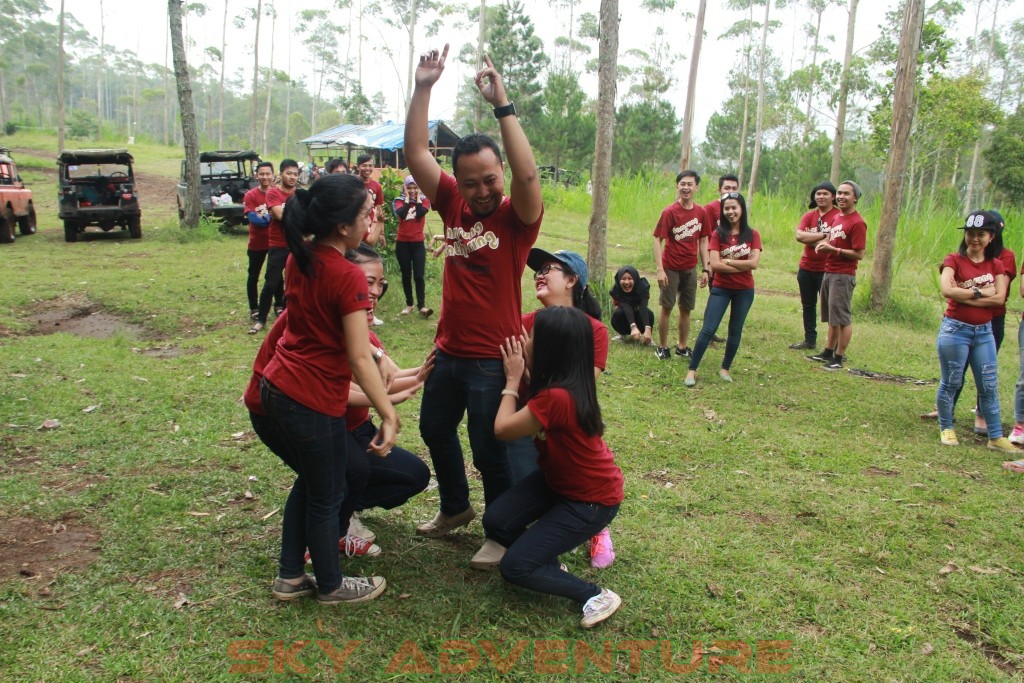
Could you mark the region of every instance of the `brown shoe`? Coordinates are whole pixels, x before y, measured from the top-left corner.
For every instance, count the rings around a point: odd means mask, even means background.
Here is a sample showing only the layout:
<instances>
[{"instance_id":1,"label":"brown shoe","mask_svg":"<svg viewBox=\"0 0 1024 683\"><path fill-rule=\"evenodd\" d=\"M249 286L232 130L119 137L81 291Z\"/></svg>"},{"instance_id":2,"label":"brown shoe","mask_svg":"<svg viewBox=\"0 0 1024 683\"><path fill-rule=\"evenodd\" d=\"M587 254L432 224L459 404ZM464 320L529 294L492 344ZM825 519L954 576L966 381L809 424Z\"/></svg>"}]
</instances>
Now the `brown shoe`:
<instances>
[{"instance_id":1,"label":"brown shoe","mask_svg":"<svg viewBox=\"0 0 1024 683\"><path fill-rule=\"evenodd\" d=\"M506 547L488 538L479 550L473 557L470 562L471 568L486 571L497 569L507 551Z\"/></svg>"},{"instance_id":2,"label":"brown shoe","mask_svg":"<svg viewBox=\"0 0 1024 683\"><path fill-rule=\"evenodd\" d=\"M418 526L416 532L420 535L432 538L440 537L459 527L464 526L474 519L476 515L475 511L471 506L459 513L450 516L440 512L435 515L434 519Z\"/></svg>"}]
</instances>

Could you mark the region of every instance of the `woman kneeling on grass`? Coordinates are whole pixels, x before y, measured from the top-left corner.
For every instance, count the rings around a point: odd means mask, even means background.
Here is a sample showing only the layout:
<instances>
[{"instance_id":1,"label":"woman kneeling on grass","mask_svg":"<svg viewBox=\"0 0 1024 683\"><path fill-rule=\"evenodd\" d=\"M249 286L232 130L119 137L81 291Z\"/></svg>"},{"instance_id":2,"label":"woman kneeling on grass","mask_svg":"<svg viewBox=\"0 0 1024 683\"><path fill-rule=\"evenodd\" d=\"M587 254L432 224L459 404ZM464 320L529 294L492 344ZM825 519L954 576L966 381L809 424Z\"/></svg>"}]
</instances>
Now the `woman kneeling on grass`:
<instances>
[{"instance_id":1,"label":"woman kneeling on grass","mask_svg":"<svg viewBox=\"0 0 1024 683\"><path fill-rule=\"evenodd\" d=\"M344 250L357 246L369 227L373 202L359 178L335 174L317 180L308 191L299 189L285 206L283 225L290 252L286 268L286 289L289 293L288 321L271 360L266 365L260 387L260 406L285 439L280 455L297 476L284 508L279 572L272 593L284 601L316 592L318 602L329 604L372 600L387 587L383 577L345 577L339 565L339 514L345 491L347 429L345 417L350 378L354 374L383 421L371 448L375 454L386 455L393 447L400 422L376 367L369 342L366 309L371 306L364 271L345 259ZM304 573L304 553L308 546L316 580Z\"/></svg>"},{"instance_id":2,"label":"woman kneeling on grass","mask_svg":"<svg viewBox=\"0 0 1024 683\"><path fill-rule=\"evenodd\" d=\"M733 382L729 370L740 345L744 323L755 296L753 272L758 266L762 246L759 233L749 227L745 200L739 192L730 192L722 196L720 224L712 234L708 244L710 265L714 277L705 311L703 325L694 347L684 385L692 388L696 383L696 373L705 352L716 332L727 309L731 308L726 345L719 375L723 381Z\"/></svg>"},{"instance_id":3,"label":"woman kneeling on grass","mask_svg":"<svg viewBox=\"0 0 1024 683\"><path fill-rule=\"evenodd\" d=\"M507 339L501 350L507 383L495 421L496 438L507 441L533 434L539 454L538 469L515 484L487 508L482 522L488 539L508 549L499 563L503 578L527 589L570 598L582 606L581 628L589 628L611 616L621 604L621 598L613 592L579 578L560 568L559 556L579 546L607 526L616 515L623 498L623 476L602 436L604 428L594 382L593 329L585 314L578 309L558 306L537 311L532 333L528 338ZM528 361L530 370L529 396L525 407L516 411L517 393Z\"/></svg>"},{"instance_id":4,"label":"woman kneeling on grass","mask_svg":"<svg viewBox=\"0 0 1024 683\"><path fill-rule=\"evenodd\" d=\"M989 449L1012 454L1020 452L1003 435L997 389L996 347L991 324L993 310L1004 304L1008 279L1003 265L995 256L993 239L1000 223L989 212L975 211L968 216L962 228L965 232L957 253L949 254L940 266L940 289L948 304L937 338L937 346L941 375L936 401L940 430L940 440L943 445L953 446L960 445L954 429L953 407L956 393L963 383L966 366L970 364L978 390L978 409L986 421Z\"/></svg>"}]
</instances>

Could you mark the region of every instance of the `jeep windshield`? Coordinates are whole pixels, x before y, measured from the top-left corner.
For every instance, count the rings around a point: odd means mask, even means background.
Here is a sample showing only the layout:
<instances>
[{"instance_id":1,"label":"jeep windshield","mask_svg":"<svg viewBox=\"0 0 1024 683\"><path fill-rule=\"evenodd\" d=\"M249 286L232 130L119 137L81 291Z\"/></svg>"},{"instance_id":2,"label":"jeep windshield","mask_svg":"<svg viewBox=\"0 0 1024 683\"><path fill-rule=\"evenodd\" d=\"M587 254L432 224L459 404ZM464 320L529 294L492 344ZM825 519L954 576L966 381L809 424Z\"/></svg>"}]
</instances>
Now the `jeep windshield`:
<instances>
[{"instance_id":1,"label":"jeep windshield","mask_svg":"<svg viewBox=\"0 0 1024 683\"><path fill-rule=\"evenodd\" d=\"M72 180L108 178L116 174L125 177L130 177L131 171L129 166L121 164L104 163L102 164L89 163L85 164L67 164L66 169L67 177Z\"/></svg>"},{"instance_id":2,"label":"jeep windshield","mask_svg":"<svg viewBox=\"0 0 1024 683\"><path fill-rule=\"evenodd\" d=\"M214 161L200 163L201 177L205 179L213 178L222 179L233 179L246 178L250 175L245 166L245 162L239 161Z\"/></svg>"}]
</instances>

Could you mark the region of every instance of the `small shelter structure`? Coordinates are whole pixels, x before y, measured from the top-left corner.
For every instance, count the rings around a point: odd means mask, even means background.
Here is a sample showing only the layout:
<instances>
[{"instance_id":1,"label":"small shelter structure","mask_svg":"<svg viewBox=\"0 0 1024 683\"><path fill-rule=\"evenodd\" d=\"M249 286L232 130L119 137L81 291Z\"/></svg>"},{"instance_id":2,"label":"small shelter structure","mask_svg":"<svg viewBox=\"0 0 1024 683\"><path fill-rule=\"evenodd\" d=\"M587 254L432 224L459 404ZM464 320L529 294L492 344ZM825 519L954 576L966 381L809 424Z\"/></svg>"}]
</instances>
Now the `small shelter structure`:
<instances>
[{"instance_id":1,"label":"small shelter structure","mask_svg":"<svg viewBox=\"0 0 1024 683\"><path fill-rule=\"evenodd\" d=\"M407 166L403 155L405 123L388 122L381 124L362 125L358 124L342 124L300 140L307 148L308 159L322 156L324 160L334 157L345 158L351 166L358 153L368 153L374 155L377 167L403 168ZM451 156L453 147L461 138L441 120L430 120L428 124L428 145L435 158L442 156Z\"/></svg>"}]
</instances>

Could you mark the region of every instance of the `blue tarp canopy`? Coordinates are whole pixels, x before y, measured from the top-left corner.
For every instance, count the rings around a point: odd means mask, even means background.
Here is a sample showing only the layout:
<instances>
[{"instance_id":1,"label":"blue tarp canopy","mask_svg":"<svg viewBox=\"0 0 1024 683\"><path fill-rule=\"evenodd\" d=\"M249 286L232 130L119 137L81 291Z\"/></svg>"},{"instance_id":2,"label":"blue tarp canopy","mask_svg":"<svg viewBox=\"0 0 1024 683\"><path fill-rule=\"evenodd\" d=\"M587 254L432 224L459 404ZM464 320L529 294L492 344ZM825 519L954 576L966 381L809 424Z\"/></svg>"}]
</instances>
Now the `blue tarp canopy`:
<instances>
[{"instance_id":1,"label":"blue tarp canopy","mask_svg":"<svg viewBox=\"0 0 1024 683\"><path fill-rule=\"evenodd\" d=\"M381 150L394 152L403 148L405 124L389 123L367 125L351 124L342 124L310 136L300 141L309 148L310 152L323 149L360 147L369 150ZM450 150L460 138L441 120L428 121L429 144L438 150Z\"/></svg>"}]
</instances>

